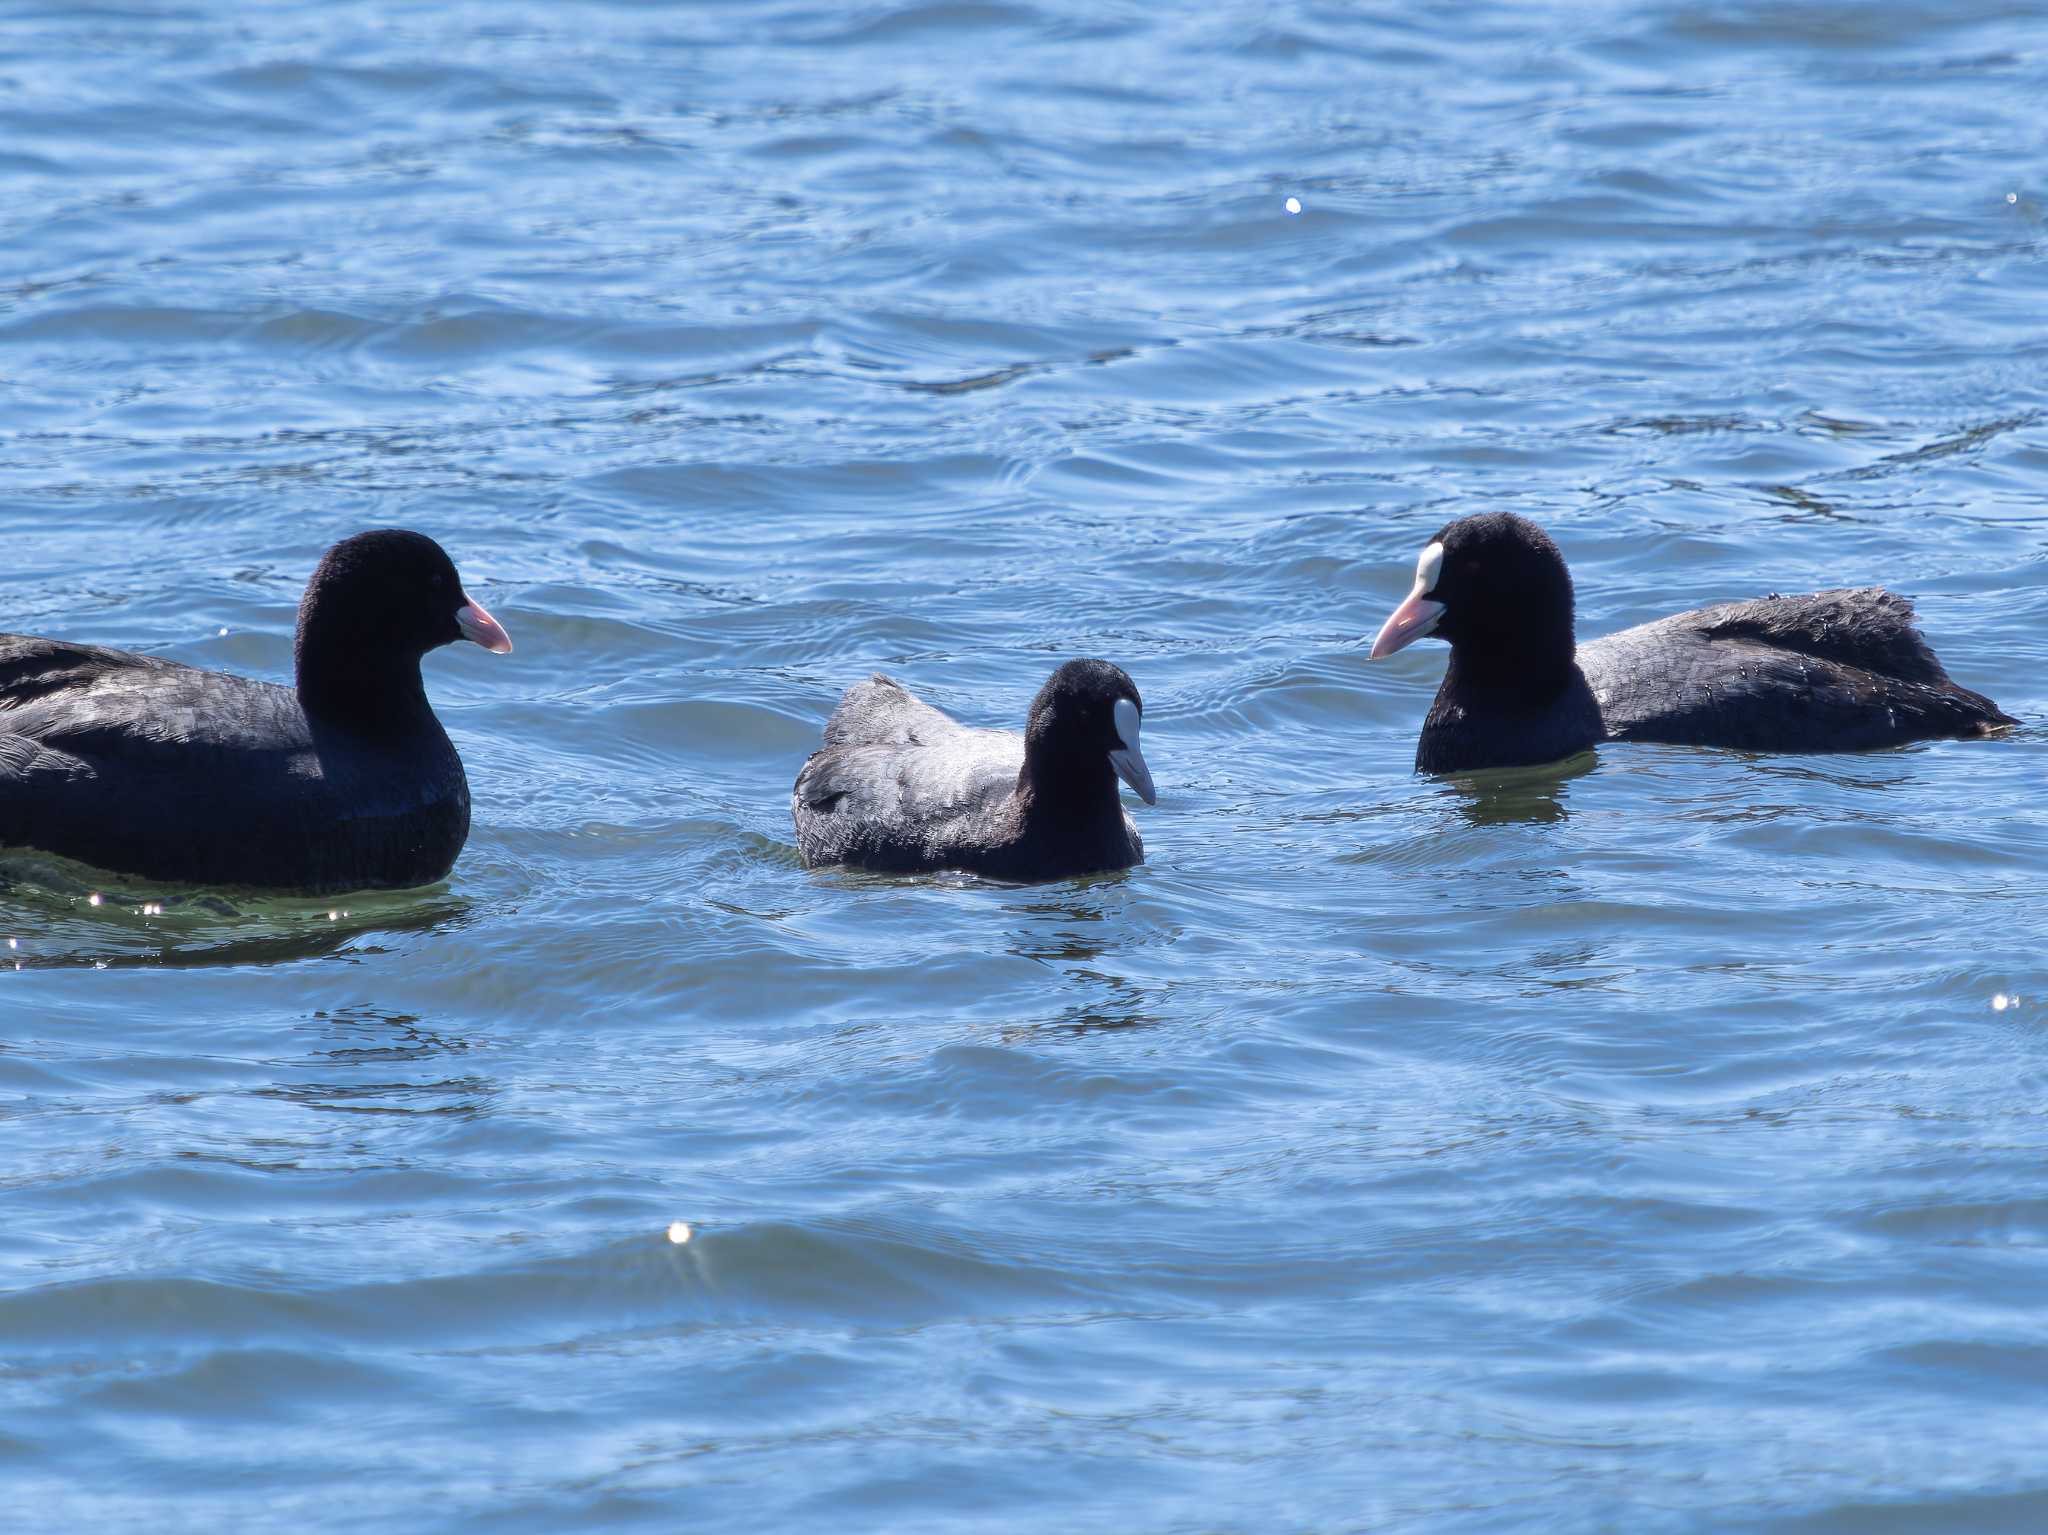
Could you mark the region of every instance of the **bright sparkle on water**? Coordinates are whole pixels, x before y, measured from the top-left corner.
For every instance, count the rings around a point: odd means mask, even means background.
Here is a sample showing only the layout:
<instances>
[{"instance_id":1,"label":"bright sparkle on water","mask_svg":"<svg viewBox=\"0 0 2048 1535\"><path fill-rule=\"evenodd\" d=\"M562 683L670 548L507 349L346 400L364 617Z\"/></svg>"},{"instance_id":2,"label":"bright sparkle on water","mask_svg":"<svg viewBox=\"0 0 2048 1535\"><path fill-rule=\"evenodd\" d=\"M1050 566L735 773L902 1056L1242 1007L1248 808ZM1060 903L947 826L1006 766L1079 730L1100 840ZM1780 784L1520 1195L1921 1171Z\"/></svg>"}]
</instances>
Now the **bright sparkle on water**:
<instances>
[{"instance_id":1,"label":"bright sparkle on water","mask_svg":"<svg viewBox=\"0 0 2048 1535\"><path fill-rule=\"evenodd\" d=\"M1286 212L1292 215L1300 213L1302 205L1297 197L1290 196L1286 199L1285 206Z\"/></svg>"},{"instance_id":2,"label":"bright sparkle on water","mask_svg":"<svg viewBox=\"0 0 2048 1535\"><path fill-rule=\"evenodd\" d=\"M692 1235L692 1230L686 1222L679 1220L672 1223L667 1229L667 1237L672 1244L680 1246L687 1243Z\"/></svg>"}]
</instances>

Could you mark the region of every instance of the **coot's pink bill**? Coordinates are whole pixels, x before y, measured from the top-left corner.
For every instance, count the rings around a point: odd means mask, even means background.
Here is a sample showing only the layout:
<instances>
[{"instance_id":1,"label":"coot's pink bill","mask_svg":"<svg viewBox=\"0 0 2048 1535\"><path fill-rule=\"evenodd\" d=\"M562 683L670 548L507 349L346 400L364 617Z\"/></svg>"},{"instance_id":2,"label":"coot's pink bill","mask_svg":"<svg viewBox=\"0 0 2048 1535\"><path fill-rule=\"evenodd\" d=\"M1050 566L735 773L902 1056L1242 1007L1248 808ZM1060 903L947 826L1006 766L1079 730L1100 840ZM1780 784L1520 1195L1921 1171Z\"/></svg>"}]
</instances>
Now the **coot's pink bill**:
<instances>
[{"instance_id":1,"label":"coot's pink bill","mask_svg":"<svg viewBox=\"0 0 2048 1535\"><path fill-rule=\"evenodd\" d=\"M455 614L456 621L464 639L477 644L493 654L508 654L513 648L512 641L503 627L471 597Z\"/></svg>"},{"instance_id":2,"label":"coot's pink bill","mask_svg":"<svg viewBox=\"0 0 2048 1535\"><path fill-rule=\"evenodd\" d=\"M1444 604L1432 600L1417 589L1387 619L1375 638L1368 659L1377 660L1388 656L1431 633L1444 610Z\"/></svg>"}]
</instances>

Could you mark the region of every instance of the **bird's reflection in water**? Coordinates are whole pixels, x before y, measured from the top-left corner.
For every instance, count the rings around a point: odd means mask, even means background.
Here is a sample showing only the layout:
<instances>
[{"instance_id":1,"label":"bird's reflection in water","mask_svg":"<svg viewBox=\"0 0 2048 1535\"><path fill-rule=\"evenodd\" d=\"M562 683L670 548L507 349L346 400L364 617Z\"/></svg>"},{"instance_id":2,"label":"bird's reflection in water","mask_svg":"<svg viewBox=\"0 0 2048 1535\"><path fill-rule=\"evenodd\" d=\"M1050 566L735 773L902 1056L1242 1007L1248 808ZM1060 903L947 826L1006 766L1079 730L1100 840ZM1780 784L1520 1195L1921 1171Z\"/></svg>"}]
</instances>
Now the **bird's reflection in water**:
<instances>
[{"instance_id":1,"label":"bird's reflection in water","mask_svg":"<svg viewBox=\"0 0 2048 1535\"><path fill-rule=\"evenodd\" d=\"M418 1015L365 1005L315 1010L296 1027L317 1047L309 1051L308 1064L341 1067L379 1062L415 1062L467 1054L473 1046L464 1036L431 1026Z\"/></svg>"},{"instance_id":2,"label":"bird's reflection in water","mask_svg":"<svg viewBox=\"0 0 2048 1535\"><path fill-rule=\"evenodd\" d=\"M287 1105L303 1113L281 1116L272 1109L229 1111L196 1130L175 1154L182 1163L230 1165L258 1173L417 1170L419 1142L403 1126L409 1122L423 1128L452 1120L479 1120L489 1116L503 1089L498 1078L455 1066L477 1048L473 1041L412 1014L371 1005L353 1005L302 1014L280 1035L260 1015L250 1021L252 1032L263 1032L266 1044L286 1039L298 1048L247 1057L247 1065L268 1064L270 1072L234 1090L234 1097L268 1105ZM389 1134L367 1127L380 1121L392 1128Z\"/></svg>"},{"instance_id":3,"label":"bird's reflection in water","mask_svg":"<svg viewBox=\"0 0 2048 1535\"><path fill-rule=\"evenodd\" d=\"M24 968L208 967L290 962L346 951L375 952L380 934L456 930L472 920L471 903L442 885L407 891L370 891L314 898L245 890L152 885L50 855L11 849L0 856L0 935L1 959Z\"/></svg>"},{"instance_id":4,"label":"bird's reflection in water","mask_svg":"<svg viewBox=\"0 0 2048 1535\"><path fill-rule=\"evenodd\" d=\"M1097 963L1106 954L1162 934L1151 925L1135 919L1131 909L1134 892L1126 870L1036 889L1008 909L1025 921L1011 937L1010 952L1054 966L1085 993L1069 1003L1056 1018L1007 1026L1001 1036L1006 1042L1043 1039L1049 1034L1074 1036L1146 1026L1163 1020L1146 1009L1144 990L1128 978L1114 973Z\"/></svg>"},{"instance_id":5,"label":"bird's reflection in water","mask_svg":"<svg viewBox=\"0 0 2048 1535\"><path fill-rule=\"evenodd\" d=\"M417 1016L366 1005L316 1011L297 1026L311 1048L292 1065L298 1080L281 1080L252 1089L255 1096L289 1102L317 1111L351 1114L478 1116L488 1111L500 1088L495 1079L452 1069L455 1062L472 1051L472 1042L460 1035L431 1025Z\"/></svg>"},{"instance_id":6,"label":"bird's reflection in water","mask_svg":"<svg viewBox=\"0 0 2048 1535\"><path fill-rule=\"evenodd\" d=\"M1017 956L1045 961L1092 960L1113 944L1115 935L1109 924L1111 898L1127 880L1122 872L1046 887L1032 887L1006 909L1025 920L1025 925L1013 934L1008 948Z\"/></svg>"},{"instance_id":7,"label":"bird's reflection in water","mask_svg":"<svg viewBox=\"0 0 2048 1535\"><path fill-rule=\"evenodd\" d=\"M1481 827L1517 823L1537 825L1560 823L1567 818L1567 784L1594 769L1596 758L1589 750L1559 763L1459 775L1443 780L1443 795L1469 824Z\"/></svg>"},{"instance_id":8,"label":"bird's reflection in water","mask_svg":"<svg viewBox=\"0 0 2048 1535\"><path fill-rule=\"evenodd\" d=\"M1090 987L1094 994L1068 1004L1056 1018L1007 1027L1002 1034L1004 1041L1042 1040L1049 1035L1079 1037L1091 1034L1148 1027L1165 1021L1164 1016L1149 1009L1144 991L1129 979L1093 969L1077 968L1067 971L1069 977Z\"/></svg>"}]
</instances>

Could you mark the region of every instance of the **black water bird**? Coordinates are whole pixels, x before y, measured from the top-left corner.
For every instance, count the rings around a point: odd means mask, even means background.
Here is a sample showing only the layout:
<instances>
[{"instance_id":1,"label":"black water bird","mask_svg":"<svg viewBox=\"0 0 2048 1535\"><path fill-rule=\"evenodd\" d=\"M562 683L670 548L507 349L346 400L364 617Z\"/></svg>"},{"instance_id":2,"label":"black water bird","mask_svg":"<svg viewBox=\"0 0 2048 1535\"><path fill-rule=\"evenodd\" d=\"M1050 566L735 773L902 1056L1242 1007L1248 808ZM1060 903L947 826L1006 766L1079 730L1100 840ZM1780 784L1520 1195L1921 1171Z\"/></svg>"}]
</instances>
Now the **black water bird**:
<instances>
[{"instance_id":1,"label":"black water bird","mask_svg":"<svg viewBox=\"0 0 2048 1535\"><path fill-rule=\"evenodd\" d=\"M1075 660L1062 665L1036 694L1024 732L965 727L881 674L849 688L825 726L823 746L809 758L796 779L790 805L805 866L844 864L895 872L957 869L1013 881L1044 881L1141 863L1143 844L1119 797L1119 777L1149 805L1157 802L1152 777L1139 747L1143 702L1127 673L1105 660Z\"/></svg>"},{"instance_id":2,"label":"black water bird","mask_svg":"<svg viewBox=\"0 0 2048 1535\"><path fill-rule=\"evenodd\" d=\"M1450 642L1450 664L1422 729L1416 757L1417 771L1441 773L1552 762L1607 741L1648 741L1774 753L1856 751L1933 738L1980 736L2015 722L1987 698L1953 684L1915 625L1911 602L1879 587L1768 597L1692 610L1577 646L1572 582L1557 546L1539 526L1512 513L1490 513L1452 521L1422 549L1412 592L1380 629L1369 654L1381 659L1428 635Z\"/></svg>"},{"instance_id":3,"label":"black water bird","mask_svg":"<svg viewBox=\"0 0 2048 1535\"><path fill-rule=\"evenodd\" d=\"M425 652L461 638L500 654L512 649L504 628L464 592L454 566L439 544L417 532L378 529L345 539L326 552L307 586L298 611L294 688L196 668L152 656L0 633L0 847L30 847L146 879L314 893L430 884L446 875L468 836L471 801L462 763L427 701L419 669Z\"/></svg>"}]
</instances>

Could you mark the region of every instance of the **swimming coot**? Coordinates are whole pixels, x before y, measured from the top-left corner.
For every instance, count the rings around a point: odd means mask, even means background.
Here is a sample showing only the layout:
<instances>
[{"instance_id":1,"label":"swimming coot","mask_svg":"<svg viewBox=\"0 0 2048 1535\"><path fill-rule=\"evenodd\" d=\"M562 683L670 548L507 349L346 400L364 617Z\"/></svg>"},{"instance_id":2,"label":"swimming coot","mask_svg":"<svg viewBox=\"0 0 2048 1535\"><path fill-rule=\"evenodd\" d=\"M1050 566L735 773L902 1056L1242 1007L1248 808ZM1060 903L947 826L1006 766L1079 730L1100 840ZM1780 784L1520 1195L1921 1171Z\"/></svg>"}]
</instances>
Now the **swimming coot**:
<instances>
[{"instance_id":1,"label":"swimming coot","mask_svg":"<svg viewBox=\"0 0 2048 1535\"><path fill-rule=\"evenodd\" d=\"M1417 744L1417 771L1447 772L1551 762L1608 740L1690 744L1771 753L1862 750L1930 738L1976 736L2015 722L1988 699L1953 684L1916 628L1910 602L1878 587L1770 597L1692 610L1575 647L1572 583L1558 548L1540 526L1509 512L1454 520L1420 554L1413 591L1382 626L1369 654L1381 659L1429 634L1451 643L1450 663Z\"/></svg>"},{"instance_id":2,"label":"swimming coot","mask_svg":"<svg viewBox=\"0 0 2048 1535\"><path fill-rule=\"evenodd\" d=\"M434 540L413 531L379 530L350 537L328 550L308 584L297 615L295 689L110 649L0 633L0 846L32 847L110 870L157 880L251 886L310 893L425 884L445 876L467 838L471 805L462 763L423 693L419 661L429 649L463 638L499 654L512 649L506 631L464 592L451 560Z\"/></svg>"},{"instance_id":3,"label":"swimming coot","mask_svg":"<svg viewBox=\"0 0 2048 1535\"><path fill-rule=\"evenodd\" d=\"M1143 702L1127 673L1104 660L1076 660L1059 667L1034 698L1025 732L966 728L880 674L849 689L825 726L824 743L799 772L790 803L805 866L848 864L894 872L958 869L1015 881L1050 880L1142 862L1143 844L1118 795L1120 777L1148 804L1157 803L1153 780L1139 747Z\"/></svg>"}]
</instances>

